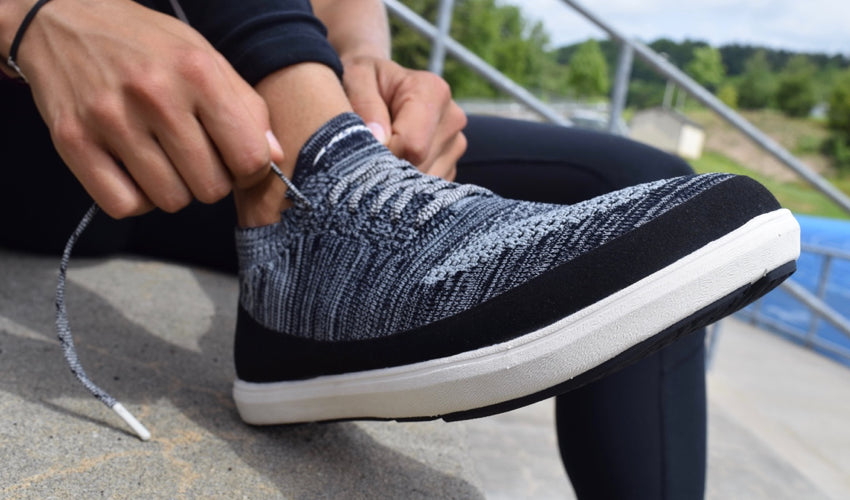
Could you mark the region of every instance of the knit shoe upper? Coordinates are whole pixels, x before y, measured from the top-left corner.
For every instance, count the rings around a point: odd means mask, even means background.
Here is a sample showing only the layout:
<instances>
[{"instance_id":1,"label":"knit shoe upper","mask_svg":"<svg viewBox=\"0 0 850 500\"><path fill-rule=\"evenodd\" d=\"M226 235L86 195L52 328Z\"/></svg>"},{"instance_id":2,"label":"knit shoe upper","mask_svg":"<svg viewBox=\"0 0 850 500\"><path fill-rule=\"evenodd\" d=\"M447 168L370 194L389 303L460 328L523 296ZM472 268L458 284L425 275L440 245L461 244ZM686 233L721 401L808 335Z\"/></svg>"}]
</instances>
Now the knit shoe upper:
<instances>
[{"instance_id":1,"label":"knit shoe upper","mask_svg":"<svg viewBox=\"0 0 850 500\"><path fill-rule=\"evenodd\" d=\"M257 323L269 329L302 338L323 341L345 341L378 338L413 329L461 313L572 260L640 226L730 177L724 174L685 177L640 185L570 206L561 206L504 199L482 188L454 184L422 174L379 144L355 114L336 117L308 142L298 160L293 182L306 199L283 213L280 224L236 231L240 259L241 305Z\"/></svg>"},{"instance_id":2,"label":"knit shoe upper","mask_svg":"<svg viewBox=\"0 0 850 500\"><path fill-rule=\"evenodd\" d=\"M360 418L421 419L425 418L464 419L498 413L568 391L629 364L672 341L754 300L788 276L799 253L799 226L762 186L747 178L722 174L689 176L640 185L569 206L507 200L479 187L455 184L422 174L380 145L356 115L346 114L333 119L310 139L300 154L288 194L296 201L276 225L237 231L241 292L234 347L237 376L233 396L242 419L255 425Z\"/></svg>"}]
</instances>

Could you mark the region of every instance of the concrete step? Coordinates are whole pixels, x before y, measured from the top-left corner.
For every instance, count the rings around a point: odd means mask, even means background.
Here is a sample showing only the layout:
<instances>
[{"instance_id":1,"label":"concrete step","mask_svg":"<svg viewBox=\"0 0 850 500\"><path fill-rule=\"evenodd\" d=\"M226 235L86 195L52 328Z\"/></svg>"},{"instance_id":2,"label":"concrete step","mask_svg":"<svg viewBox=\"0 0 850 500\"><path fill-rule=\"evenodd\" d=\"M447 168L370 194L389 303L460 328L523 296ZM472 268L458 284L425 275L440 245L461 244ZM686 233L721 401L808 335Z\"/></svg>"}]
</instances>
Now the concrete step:
<instances>
[{"instance_id":1,"label":"concrete step","mask_svg":"<svg viewBox=\"0 0 850 500\"><path fill-rule=\"evenodd\" d=\"M118 418L86 393L67 371L53 327L53 297L58 259L0 251L0 457L0 498L142 497L281 498L412 498L569 499L574 497L559 460L550 401L498 416L461 423L356 422L261 428L241 424L229 395L233 371L231 356L237 285L231 276L135 258L74 259L68 281L68 307L80 357L90 375L128 407L154 434L147 444L130 435ZM722 332L711 378L709 498L826 498L850 491L846 483L846 455L833 455L843 444L837 419L849 420L830 399L847 401L848 371L774 337L732 321ZM792 373L802 394L771 390L774 368ZM812 427L826 443L811 441L806 433ZM802 461L797 452L803 443L809 452ZM789 412L811 425L796 424ZM793 435L792 444L775 437ZM814 378L796 373L811 370ZM759 353L755 364L750 349ZM831 417L812 416L821 411Z\"/></svg>"}]
</instances>

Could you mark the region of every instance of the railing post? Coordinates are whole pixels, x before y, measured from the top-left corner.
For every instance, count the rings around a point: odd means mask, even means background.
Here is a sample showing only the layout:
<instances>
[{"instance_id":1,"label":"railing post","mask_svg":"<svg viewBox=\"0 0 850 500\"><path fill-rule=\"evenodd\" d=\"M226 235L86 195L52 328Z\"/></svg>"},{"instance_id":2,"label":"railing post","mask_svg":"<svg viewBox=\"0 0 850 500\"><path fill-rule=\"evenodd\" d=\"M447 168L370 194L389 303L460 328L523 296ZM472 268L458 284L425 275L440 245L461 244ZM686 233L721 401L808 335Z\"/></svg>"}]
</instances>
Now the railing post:
<instances>
[{"instance_id":1,"label":"railing post","mask_svg":"<svg viewBox=\"0 0 850 500\"><path fill-rule=\"evenodd\" d=\"M750 322L753 326L757 326L759 323L762 308L764 301L763 299L758 299L752 306L752 314L750 317Z\"/></svg>"},{"instance_id":2,"label":"railing post","mask_svg":"<svg viewBox=\"0 0 850 500\"><path fill-rule=\"evenodd\" d=\"M444 67L445 56L446 52L445 41L449 34L452 19L454 0L441 0L438 13L437 26L439 35L433 40L429 64L429 70L433 73L442 76Z\"/></svg>"},{"instance_id":3,"label":"railing post","mask_svg":"<svg viewBox=\"0 0 850 500\"><path fill-rule=\"evenodd\" d=\"M669 80L667 80L665 91L662 104L663 109L667 110L671 109L672 105L673 94L675 89L675 85Z\"/></svg>"},{"instance_id":4,"label":"railing post","mask_svg":"<svg viewBox=\"0 0 850 500\"><path fill-rule=\"evenodd\" d=\"M827 285L831 271L833 258L831 255L824 255L824 261L820 275L816 294L821 300L825 299ZM809 329L806 336L806 343L813 347L813 340L817 333L817 329L819 324L819 315L813 310L811 310L812 316Z\"/></svg>"},{"instance_id":5,"label":"railing post","mask_svg":"<svg viewBox=\"0 0 850 500\"><path fill-rule=\"evenodd\" d=\"M634 52L632 46L627 43L622 43L618 59L614 85L612 93L608 127L608 131L613 134L620 134L619 123L626 103L628 91L628 85L633 64Z\"/></svg>"},{"instance_id":6,"label":"railing post","mask_svg":"<svg viewBox=\"0 0 850 500\"><path fill-rule=\"evenodd\" d=\"M687 93L681 91L677 93L676 98L676 102L675 109L682 112L684 111L684 104L687 97Z\"/></svg>"}]
</instances>

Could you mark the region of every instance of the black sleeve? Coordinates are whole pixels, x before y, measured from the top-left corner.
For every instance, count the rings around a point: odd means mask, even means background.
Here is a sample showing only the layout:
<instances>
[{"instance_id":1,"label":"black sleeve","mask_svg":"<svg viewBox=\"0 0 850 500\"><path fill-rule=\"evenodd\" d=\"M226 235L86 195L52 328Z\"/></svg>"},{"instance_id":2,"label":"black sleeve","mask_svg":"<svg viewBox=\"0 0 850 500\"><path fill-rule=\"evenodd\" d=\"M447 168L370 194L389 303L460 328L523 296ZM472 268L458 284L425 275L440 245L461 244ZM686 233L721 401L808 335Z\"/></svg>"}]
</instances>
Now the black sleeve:
<instances>
[{"instance_id":1,"label":"black sleeve","mask_svg":"<svg viewBox=\"0 0 850 500\"><path fill-rule=\"evenodd\" d=\"M253 85L269 74L279 69L302 62L318 62L328 66L341 76L342 67L337 55L327 40L327 29L314 15L309 0L179 0L179 4L191 25L197 30L228 60L247 82ZM167 12L173 12L169 0L155 0L156 6Z\"/></svg>"}]
</instances>

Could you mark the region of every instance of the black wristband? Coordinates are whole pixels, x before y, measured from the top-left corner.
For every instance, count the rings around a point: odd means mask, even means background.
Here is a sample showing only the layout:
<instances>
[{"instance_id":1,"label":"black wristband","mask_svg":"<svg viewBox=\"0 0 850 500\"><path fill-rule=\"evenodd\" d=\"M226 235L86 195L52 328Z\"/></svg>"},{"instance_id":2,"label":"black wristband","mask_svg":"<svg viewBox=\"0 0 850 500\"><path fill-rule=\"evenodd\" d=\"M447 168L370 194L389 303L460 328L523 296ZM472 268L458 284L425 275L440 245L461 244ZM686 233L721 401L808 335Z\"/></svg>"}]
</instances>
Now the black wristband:
<instances>
[{"instance_id":1,"label":"black wristband","mask_svg":"<svg viewBox=\"0 0 850 500\"><path fill-rule=\"evenodd\" d=\"M40 9L51 0L38 0L28 12L21 23L16 33L12 43L7 61L8 66L15 70L24 81L28 81L16 62L18 49L24 34L29 26L32 20Z\"/></svg>"}]
</instances>

